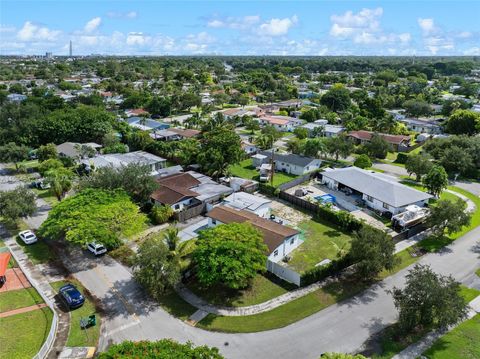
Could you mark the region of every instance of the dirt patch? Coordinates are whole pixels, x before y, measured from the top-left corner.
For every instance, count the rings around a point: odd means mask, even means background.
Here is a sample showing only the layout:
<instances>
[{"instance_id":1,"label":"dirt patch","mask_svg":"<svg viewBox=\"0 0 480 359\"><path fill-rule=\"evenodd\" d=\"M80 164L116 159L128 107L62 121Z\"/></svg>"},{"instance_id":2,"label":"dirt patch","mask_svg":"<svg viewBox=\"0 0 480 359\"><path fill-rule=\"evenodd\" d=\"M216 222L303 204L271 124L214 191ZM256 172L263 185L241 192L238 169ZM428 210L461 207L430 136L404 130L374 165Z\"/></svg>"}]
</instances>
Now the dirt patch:
<instances>
[{"instance_id":1,"label":"dirt patch","mask_svg":"<svg viewBox=\"0 0 480 359\"><path fill-rule=\"evenodd\" d=\"M287 221L289 225L294 226L298 226L302 222L313 218L309 215L291 207L288 203L278 200L271 199L272 201L271 205L272 213L276 216Z\"/></svg>"}]
</instances>

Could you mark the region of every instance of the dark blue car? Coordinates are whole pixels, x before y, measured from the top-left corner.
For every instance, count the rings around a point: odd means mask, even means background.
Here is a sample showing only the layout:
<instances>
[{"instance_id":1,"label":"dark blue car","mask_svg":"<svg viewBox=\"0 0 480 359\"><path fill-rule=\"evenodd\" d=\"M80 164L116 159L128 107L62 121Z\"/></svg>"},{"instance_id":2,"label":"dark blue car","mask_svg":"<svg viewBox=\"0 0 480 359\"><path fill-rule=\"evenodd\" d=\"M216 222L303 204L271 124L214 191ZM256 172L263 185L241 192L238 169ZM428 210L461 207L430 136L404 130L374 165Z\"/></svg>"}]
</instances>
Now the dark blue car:
<instances>
[{"instance_id":1,"label":"dark blue car","mask_svg":"<svg viewBox=\"0 0 480 359\"><path fill-rule=\"evenodd\" d=\"M84 296L80 293L80 291L72 284L66 284L59 289L59 293L66 303L70 309L74 309L82 306L85 300Z\"/></svg>"}]
</instances>

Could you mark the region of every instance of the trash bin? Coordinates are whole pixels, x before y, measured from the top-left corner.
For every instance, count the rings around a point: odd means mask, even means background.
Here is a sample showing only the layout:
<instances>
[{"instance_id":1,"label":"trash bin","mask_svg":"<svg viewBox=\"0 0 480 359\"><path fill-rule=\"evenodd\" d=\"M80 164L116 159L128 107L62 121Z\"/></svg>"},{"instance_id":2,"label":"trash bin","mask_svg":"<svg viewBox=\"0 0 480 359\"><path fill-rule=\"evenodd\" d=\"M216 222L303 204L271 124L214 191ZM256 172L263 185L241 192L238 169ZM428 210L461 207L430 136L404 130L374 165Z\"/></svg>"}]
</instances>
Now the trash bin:
<instances>
[{"instance_id":1,"label":"trash bin","mask_svg":"<svg viewBox=\"0 0 480 359\"><path fill-rule=\"evenodd\" d=\"M94 315L90 315L88 318L88 324L89 328L91 326L95 326L96 324L96 316Z\"/></svg>"}]
</instances>

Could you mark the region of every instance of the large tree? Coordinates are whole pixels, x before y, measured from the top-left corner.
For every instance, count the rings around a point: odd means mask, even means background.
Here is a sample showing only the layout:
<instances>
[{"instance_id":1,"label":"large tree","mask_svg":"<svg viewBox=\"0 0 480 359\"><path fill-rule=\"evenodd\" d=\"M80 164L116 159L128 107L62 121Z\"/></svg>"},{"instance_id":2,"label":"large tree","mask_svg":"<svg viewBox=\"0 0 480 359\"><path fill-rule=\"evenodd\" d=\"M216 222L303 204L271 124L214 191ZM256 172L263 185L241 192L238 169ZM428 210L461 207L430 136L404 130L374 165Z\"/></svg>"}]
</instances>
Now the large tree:
<instances>
[{"instance_id":1,"label":"large tree","mask_svg":"<svg viewBox=\"0 0 480 359\"><path fill-rule=\"evenodd\" d=\"M65 199L54 207L49 213L47 220L41 225L39 232L42 236L54 239L64 238L68 241L83 245L93 241L102 243L109 248L118 247L124 239L138 233L145 227L146 219L145 215L141 214L138 207L130 199L127 193L121 190L111 191L92 189L86 189Z\"/></svg>"},{"instance_id":2,"label":"large tree","mask_svg":"<svg viewBox=\"0 0 480 359\"><path fill-rule=\"evenodd\" d=\"M440 196L441 192L448 186L448 176L445 170L442 166L434 165L424 177L423 182L424 187L433 195L437 197Z\"/></svg>"},{"instance_id":3,"label":"large tree","mask_svg":"<svg viewBox=\"0 0 480 359\"><path fill-rule=\"evenodd\" d=\"M188 342L184 344L179 343L171 339L163 339L154 342L144 341L125 341L121 343L111 345L107 351L99 354L99 359L116 359L120 358L127 359L135 359L139 358L146 359L222 359L225 358L220 354L218 349L205 346L194 347L192 343Z\"/></svg>"},{"instance_id":4,"label":"large tree","mask_svg":"<svg viewBox=\"0 0 480 359\"><path fill-rule=\"evenodd\" d=\"M427 174L433 165L429 157L421 154L412 154L414 155L409 155L405 163L405 168L409 175L415 174L417 183L419 182L423 176Z\"/></svg>"},{"instance_id":5,"label":"large tree","mask_svg":"<svg viewBox=\"0 0 480 359\"><path fill-rule=\"evenodd\" d=\"M153 235L149 237L140 244L134 263L134 275L136 280L145 287L154 298L158 299L169 290L173 288L179 282L181 278L179 257L172 251L169 248L162 237Z\"/></svg>"},{"instance_id":6,"label":"large tree","mask_svg":"<svg viewBox=\"0 0 480 359\"><path fill-rule=\"evenodd\" d=\"M449 133L454 134L461 135L459 134L473 135L480 132L480 114L472 111L466 110L457 110L452 113L445 126L445 131Z\"/></svg>"},{"instance_id":7,"label":"large tree","mask_svg":"<svg viewBox=\"0 0 480 359\"><path fill-rule=\"evenodd\" d=\"M231 224L223 224L213 228L201 231L198 237L197 246L193 253L193 259L197 266L197 274L199 282L206 286L211 286L216 284L220 284L226 287L235 289L244 288L248 285L250 281L257 273L265 270L267 246L263 243L262 233L257 229L248 223L233 223Z\"/></svg>"},{"instance_id":8,"label":"large tree","mask_svg":"<svg viewBox=\"0 0 480 359\"><path fill-rule=\"evenodd\" d=\"M391 270L395 264L395 256L394 258L395 245L391 237L382 231L369 226L362 226L360 230L356 232L353 238L349 254L354 261L357 274L364 280L369 280L375 278L383 269Z\"/></svg>"},{"instance_id":9,"label":"large tree","mask_svg":"<svg viewBox=\"0 0 480 359\"><path fill-rule=\"evenodd\" d=\"M198 156L198 161L207 174L217 177L219 177L227 173L229 166L238 162L242 159L243 151L241 147L241 139L235 132L228 127L218 127L209 132L205 133L201 142L201 151Z\"/></svg>"},{"instance_id":10,"label":"large tree","mask_svg":"<svg viewBox=\"0 0 480 359\"><path fill-rule=\"evenodd\" d=\"M372 166L372 162L368 156L367 154L362 154L356 158L354 162L354 166L364 169L366 168L370 168Z\"/></svg>"},{"instance_id":11,"label":"large tree","mask_svg":"<svg viewBox=\"0 0 480 359\"><path fill-rule=\"evenodd\" d=\"M34 193L22 186L20 186L10 191L0 191L0 215L8 222L14 224L16 220L22 217L32 216L37 209Z\"/></svg>"},{"instance_id":12,"label":"large tree","mask_svg":"<svg viewBox=\"0 0 480 359\"><path fill-rule=\"evenodd\" d=\"M365 150L368 155L372 158L385 159L388 153L391 148L390 144L381 136L376 133L372 135L370 142L364 145Z\"/></svg>"},{"instance_id":13,"label":"large tree","mask_svg":"<svg viewBox=\"0 0 480 359\"><path fill-rule=\"evenodd\" d=\"M413 330L419 326L431 329L444 328L457 323L463 319L467 313L467 303L460 294L460 283L456 282L451 276L445 276L439 275L432 271L430 267L424 265L416 264L412 270L410 270L406 277L406 284L403 290L395 287L392 291L395 305L399 312L399 327L403 332L407 333Z\"/></svg>"},{"instance_id":14,"label":"large tree","mask_svg":"<svg viewBox=\"0 0 480 359\"><path fill-rule=\"evenodd\" d=\"M5 162L11 162L15 164L16 170L18 170L18 163L22 161L27 159L29 154L29 148L23 145L18 145L12 142L11 142L0 147L0 161Z\"/></svg>"},{"instance_id":15,"label":"large tree","mask_svg":"<svg viewBox=\"0 0 480 359\"><path fill-rule=\"evenodd\" d=\"M144 203L148 201L152 193L157 189L158 185L154 178L151 175L151 169L147 166L136 164L130 164L118 168L106 167L100 168L98 169L88 176L82 178L79 184L80 188L93 188L110 190L117 189L123 189L130 195L133 200L139 203Z\"/></svg>"},{"instance_id":16,"label":"large tree","mask_svg":"<svg viewBox=\"0 0 480 359\"><path fill-rule=\"evenodd\" d=\"M470 212L466 212L467 205L466 202L459 198L455 201L445 200L441 200L431 207L431 213L428 219L428 223L435 231L437 235L441 236L445 233L450 234L460 231L464 226L468 226L472 216Z\"/></svg>"},{"instance_id":17,"label":"large tree","mask_svg":"<svg viewBox=\"0 0 480 359\"><path fill-rule=\"evenodd\" d=\"M40 162L45 161L49 159L56 159L58 156L58 152L56 147L54 143L50 143L41 146L37 149L36 153L37 157Z\"/></svg>"},{"instance_id":18,"label":"large tree","mask_svg":"<svg viewBox=\"0 0 480 359\"><path fill-rule=\"evenodd\" d=\"M334 84L332 88L325 93L321 98L321 104L327 106L331 111L340 112L345 111L349 107L351 103L349 91L341 84Z\"/></svg>"},{"instance_id":19,"label":"large tree","mask_svg":"<svg viewBox=\"0 0 480 359\"><path fill-rule=\"evenodd\" d=\"M326 148L329 154L335 156L336 161L341 157L345 158L350 155L353 151L354 147L353 143L345 136L336 136L325 139Z\"/></svg>"}]
</instances>

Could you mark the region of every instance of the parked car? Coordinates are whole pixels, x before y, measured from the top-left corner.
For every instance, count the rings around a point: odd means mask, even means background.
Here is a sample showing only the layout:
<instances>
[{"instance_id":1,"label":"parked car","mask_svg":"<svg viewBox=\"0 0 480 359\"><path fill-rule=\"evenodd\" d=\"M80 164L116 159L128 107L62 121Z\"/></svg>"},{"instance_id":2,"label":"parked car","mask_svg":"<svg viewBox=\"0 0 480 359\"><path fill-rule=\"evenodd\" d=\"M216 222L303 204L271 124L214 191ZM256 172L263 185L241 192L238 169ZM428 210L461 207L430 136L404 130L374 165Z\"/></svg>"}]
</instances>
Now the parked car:
<instances>
[{"instance_id":1,"label":"parked car","mask_svg":"<svg viewBox=\"0 0 480 359\"><path fill-rule=\"evenodd\" d=\"M63 286L59 289L59 293L62 298L66 303L69 308L72 309L78 308L82 306L85 300L84 296L81 293L74 285L69 283Z\"/></svg>"},{"instance_id":2,"label":"parked car","mask_svg":"<svg viewBox=\"0 0 480 359\"><path fill-rule=\"evenodd\" d=\"M30 185L31 188L34 188L43 190L51 188L50 184L43 180L37 180L33 182Z\"/></svg>"},{"instance_id":3,"label":"parked car","mask_svg":"<svg viewBox=\"0 0 480 359\"><path fill-rule=\"evenodd\" d=\"M24 243L28 245L28 244L32 244L38 241L38 240L35 234L30 230L25 230L21 232L20 231L19 236Z\"/></svg>"},{"instance_id":4,"label":"parked car","mask_svg":"<svg viewBox=\"0 0 480 359\"><path fill-rule=\"evenodd\" d=\"M98 256L106 253L107 251L107 250L102 244L93 242L92 243L88 243L87 248L90 252L91 252L96 256Z\"/></svg>"}]
</instances>

